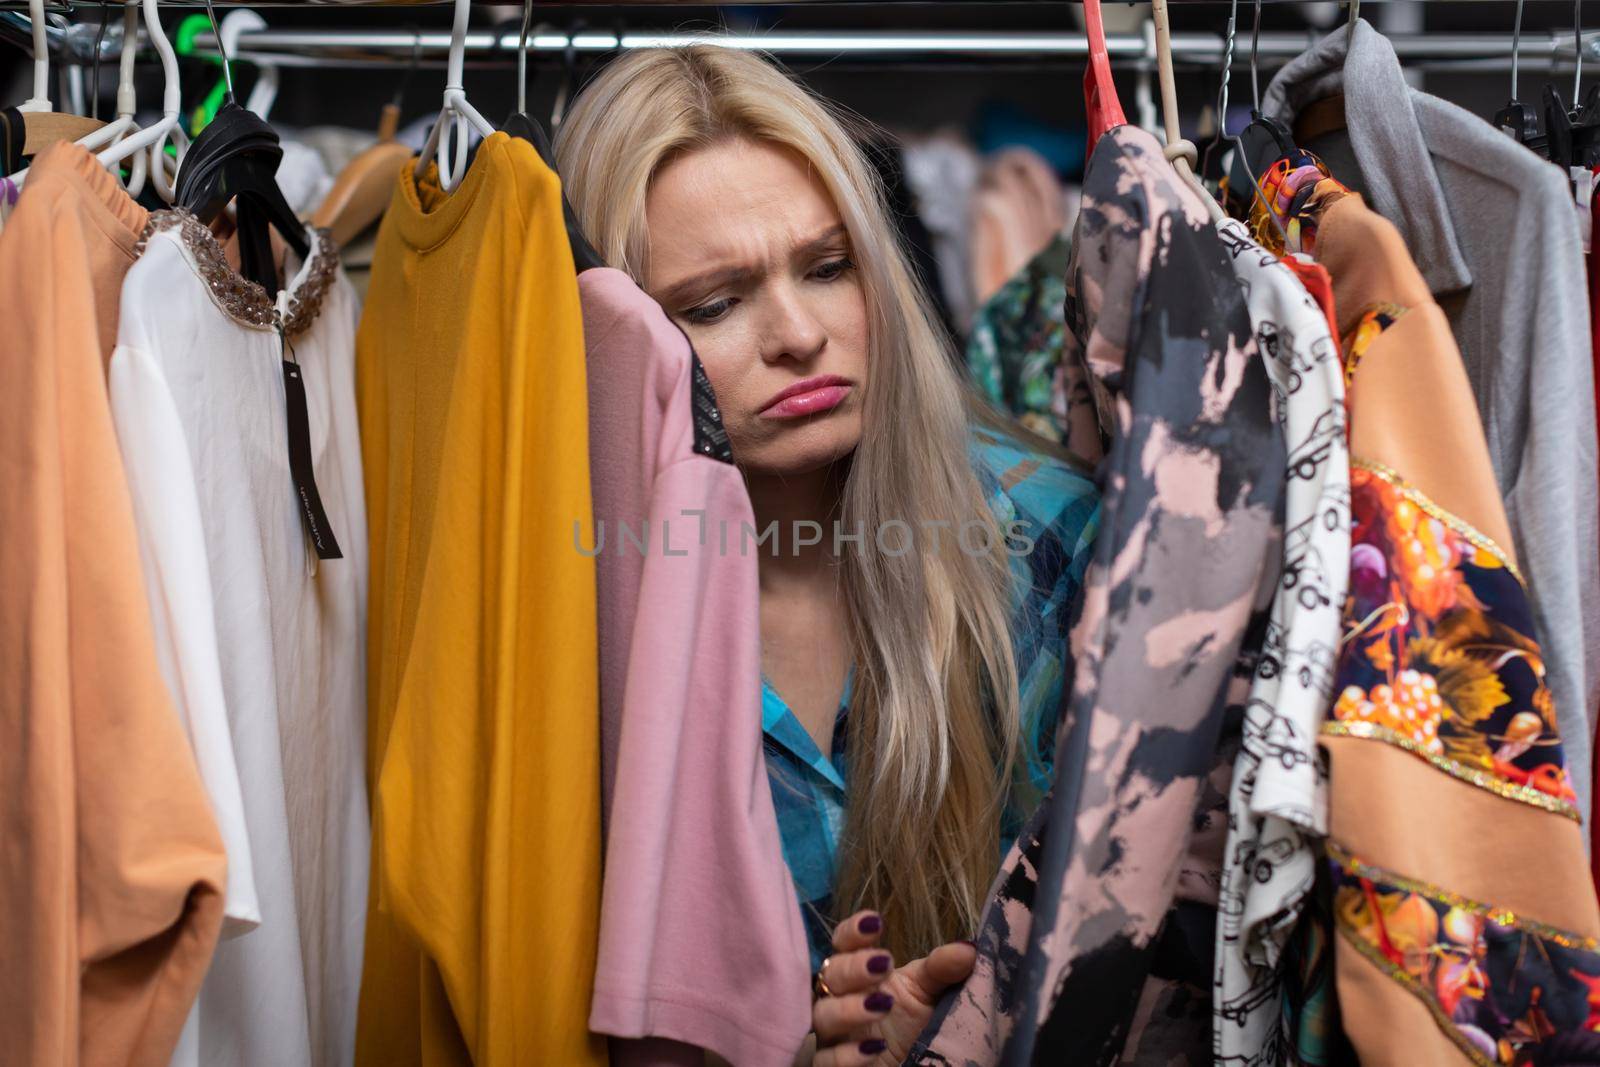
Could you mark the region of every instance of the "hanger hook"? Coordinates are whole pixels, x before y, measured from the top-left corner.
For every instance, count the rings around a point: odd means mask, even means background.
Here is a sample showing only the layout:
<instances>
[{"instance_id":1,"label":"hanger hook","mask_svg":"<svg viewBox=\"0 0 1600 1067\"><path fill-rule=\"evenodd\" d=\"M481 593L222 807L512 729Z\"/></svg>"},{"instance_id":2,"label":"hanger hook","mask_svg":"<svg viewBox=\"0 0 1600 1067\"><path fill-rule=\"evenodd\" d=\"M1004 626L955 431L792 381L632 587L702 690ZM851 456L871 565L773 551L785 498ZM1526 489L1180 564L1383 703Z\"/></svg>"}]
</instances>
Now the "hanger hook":
<instances>
[{"instance_id":1,"label":"hanger hook","mask_svg":"<svg viewBox=\"0 0 1600 1067\"><path fill-rule=\"evenodd\" d=\"M1583 45L1581 23L1581 16L1582 0L1574 0L1574 34L1575 62L1574 83L1571 106L1576 109L1578 105L1583 63Z\"/></svg>"},{"instance_id":2,"label":"hanger hook","mask_svg":"<svg viewBox=\"0 0 1600 1067\"><path fill-rule=\"evenodd\" d=\"M564 118L568 100L573 90L577 72L577 51L576 38L580 32L588 28L588 24L580 19L568 28L566 45L563 51L564 74L552 110L550 126L552 132L558 130Z\"/></svg>"},{"instance_id":3,"label":"hanger hook","mask_svg":"<svg viewBox=\"0 0 1600 1067\"><path fill-rule=\"evenodd\" d=\"M415 73L420 67L422 40L420 27L412 23L407 28L411 35L411 54L405 70L397 86L391 103L398 113L402 106L405 94Z\"/></svg>"},{"instance_id":4,"label":"hanger hook","mask_svg":"<svg viewBox=\"0 0 1600 1067\"><path fill-rule=\"evenodd\" d=\"M1349 0L1349 8L1346 44L1348 48L1351 41L1353 41L1356 25L1359 20L1359 16L1360 0Z\"/></svg>"},{"instance_id":5,"label":"hanger hook","mask_svg":"<svg viewBox=\"0 0 1600 1067\"><path fill-rule=\"evenodd\" d=\"M1260 111L1260 95L1258 77L1258 62L1259 42L1262 7L1262 0L1254 0L1254 14L1251 49L1251 79L1253 110Z\"/></svg>"},{"instance_id":6,"label":"hanger hook","mask_svg":"<svg viewBox=\"0 0 1600 1067\"><path fill-rule=\"evenodd\" d=\"M1258 75L1258 58L1262 0L1254 0L1254 12L1251 49L1251 82L1253 102L1252 117L1258 117L1260 112L1260 97ZM1253 199L1264 199L1260 180L1253 171L1244 145L1242 133L1226 138L1233 146L1236 157L1251 183ZM1267 213L1270 222L1287 244L1287 235L1285 227L1272 210L1269 203Z\"/></svg>"},{"instance_id":7,"label":"hanger hook","mask_svg":"<svg viewBox=\"0 0 1600 1067\"><path fill-rule=\"evenodd\" d=\"M1520 49L1520 37L1523 19L1523 0L1517 0L1516 5L1513 33L1511 63L1511 86L1510 99L1515 102L1518 98L1519 65Z\"/></svg>"},{"instance_id":8,"label":"hanger hook","mask_svg":"<svg viewBox=\"0 0 1600 1067\"><path fill-rule=\"evenodd\" d=\"M1230 8L1223 48L1221 76L1217 100L1218 128L1220 137L1226 139L1227 135L1226 125L1232 62L1236 38L1236 24L1238 0L1230 0Z\"/></svg>"},{"instance_id":9,"label":"hanger hook","mask_svg":"<svg viewBox=\"0 0 1600 1067\"><path fill-rule=\"evenodd\" d=\"M1226 125L1233 54L1236 37L1236 23L1238 0L1230 0L1230 11L1222 46L1221 72L1216 104L1217 126L1216 132L1207 142L1198 167L1203 176L1209 169L1209 164L1212 154L1219 145L1228 139Z\"/></svg>"},{"instance_id":10,"label":"hanger hook","mask_svg":"<svg viewBox=\"0 0 1600 1067\"><path fill-rule=\"evenodd\" d=\"M110 16L107 0L100 0L100 24L97 31L93 47L93 61L91 87L90 117L98 121L98 107L100 82L101 52Z\"/></svg>"},{"instance_id":11,"label":"hanger hook","mask_svg":"<svg viewBox=\"0 0 1600 1067\"><path fill-rule=\"evenodd\" d=\"M214 9L212 0L204 0L207 13L211 23L214 37L221 57L228 102L235 102L234 88L231 73L231 64Z\"/></svg>"},{"instance_id":12,"label":"hanger hook","mask_svg":"<svg viewBox=\"0 0 1600 1067\"><path fill-rule=\"evenodd\" d=\"M517 63L518 84L517 103L517 112L524 115L527 111L526 98L527 43L532 11L532 0L524 0L522 17L518 42Z\"/></svg>"}]
</instances>

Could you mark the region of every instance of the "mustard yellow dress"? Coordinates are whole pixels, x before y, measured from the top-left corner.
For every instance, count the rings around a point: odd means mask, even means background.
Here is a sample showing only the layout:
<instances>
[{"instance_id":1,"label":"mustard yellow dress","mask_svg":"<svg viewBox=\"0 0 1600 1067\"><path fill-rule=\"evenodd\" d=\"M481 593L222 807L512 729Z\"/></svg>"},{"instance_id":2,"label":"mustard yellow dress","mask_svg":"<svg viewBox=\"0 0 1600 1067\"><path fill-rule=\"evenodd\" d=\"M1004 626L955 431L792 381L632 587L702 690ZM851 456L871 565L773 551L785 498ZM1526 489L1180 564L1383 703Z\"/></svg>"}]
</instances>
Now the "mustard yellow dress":
<instances>
[{"instance_id":1,"label":"mustard yellow dress","mask_svg":"<svg viewBox=\"0 0 1600 1067\"><path fill-rule=\"evenodd\" d=\"M497 133L486 139L457 191L444 194L432 167L419 183L406 165L381 228L357 346L357 373L371 547L368 741L374 824L370 895L356 1057L362 1067L604 1063L605 1045L586 1031L598 931L601 856L594 566L572 547L573 522L591 529L584 344L576 278L564 229L558 180L529 143Z\"/></svg>"}]
</instances>

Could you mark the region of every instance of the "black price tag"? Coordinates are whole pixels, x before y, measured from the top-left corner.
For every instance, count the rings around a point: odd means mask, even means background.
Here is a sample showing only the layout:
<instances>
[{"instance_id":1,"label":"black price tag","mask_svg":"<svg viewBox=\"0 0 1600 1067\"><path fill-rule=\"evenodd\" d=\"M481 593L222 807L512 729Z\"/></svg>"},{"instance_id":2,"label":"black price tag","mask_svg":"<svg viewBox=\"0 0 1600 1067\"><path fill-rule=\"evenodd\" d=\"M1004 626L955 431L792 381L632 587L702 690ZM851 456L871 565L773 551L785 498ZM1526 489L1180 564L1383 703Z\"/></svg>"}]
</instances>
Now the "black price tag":
<instances>
[{"instance_id":1,"label":"black price tag","mask_svg":"<svg viewBox=\"0 0 1600 1067\"><path fill-rule=\"evenodd\" d=\"M330 525L315 482L311 451L308 410L305 388L298 363L283 360L287 423L288 450L291 472L305 525L320 559L341 559L342 555Z\"/></svg>"}]
</instances>

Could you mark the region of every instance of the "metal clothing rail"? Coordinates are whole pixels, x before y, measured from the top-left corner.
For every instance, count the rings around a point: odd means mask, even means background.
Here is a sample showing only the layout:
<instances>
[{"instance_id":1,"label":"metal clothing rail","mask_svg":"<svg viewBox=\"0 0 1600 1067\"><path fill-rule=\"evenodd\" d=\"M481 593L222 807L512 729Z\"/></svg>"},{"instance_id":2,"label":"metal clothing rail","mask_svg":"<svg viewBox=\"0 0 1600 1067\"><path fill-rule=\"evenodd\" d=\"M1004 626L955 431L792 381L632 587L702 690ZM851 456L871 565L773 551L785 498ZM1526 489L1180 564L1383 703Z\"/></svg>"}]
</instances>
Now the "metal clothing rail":
<instances>
[{"instance_id":1,"label":"metal clothing rail","mask_svg":"<svg viewBox=\"0 0 1600 1067\"><path fill-rule=\"evenodd\" d=\"M944 9L979 4L999 6L1037 7L1081 0L539 0L542 8L558 7L592 13L618 7L649 7L665 9L678 4L709 6L737 3L741 6L796 6L805 8L883 6ZM413 7L436 8L449 6L454 0L213 0L215 7L247 6L254 8L330 8ZM52 14L71 14L74 10L98 7L98 0L49 0L45 9ZM1481 4L1500 3L1504 0L1365 0L1370 3L1397 4ZM163 8L205 9L205 0L161 0ZM1169 0L1169 4L1185 6L1226 6L1230 0ZM0 0L0 10L26 10L28 0ZM1570 6L1570 0L1528 0L1533 3ZM1300 4L1308 0L1262 0L1273 5Z\"/></svg>"},{"instance_id":2,"label":"metal clothing rail","mask_svg":"<svg viewBox=\"0 0 1600 1067\"><path fill-rule=\"evenodd\" d=\"M714 35L663 31L553 33L546 30L529 37L529 51L534 54L597 53L674 45L709 39L722 46L767 51L781 56L885 59L912 62L985 59L1049 60L1080 59L1088 50L1082 33L1039 31L897 31L893 30L720 32ZM235 51L239 58L265 60L288 66L367 66L435 60L449 49L450 34L444 30L269 29L242 32ZM1510 33L1387 33L1399 57L1410 62L1488 69L1509 65L1514 40ZM97 38L102 62L120 53L121 25L114 22L99 39L94 24L48 25L49 47L59 63L93 63ZM1535 67L1572 64L1575 51L1570 31L1524 31L1517 44L1519 62ZM1173 57L1180 63L1213 67L1222 59L1223 37L1211 32L1179 32L1171 36ZM1155 60L1153 26L1147 22L1143 32L1107 34L1107 47L1114 63L1141 68ZM478 62L513 59L518 44L516 31L484 29L466 34L466 54ZM1257 54L1264 59L1286 59L1300 54L1318 37L1317 31L1262 33ZM0 41L9 40L27 48L32 40L29 21L20 15L0 11ZM1600 59L1600 31L1584 32L1582 46L1585 60ZM194 40L197 53L216 54L216 38L207 31ZM1233 60L1236 67L1249 65L1248 37L1236 41Z\"/></svg>"},{"instance_id":3,"label":"metal clothing rail","mask_svg":"<svg viewBox=\"0 0 1600 1067\"><path fill-rule=\"evenodd\" d=\"M993 57L1045 58L1085 56L1088 42L1081 33L1033 32L766 31L707 34L644 31L623 33L581 32L572 37L545 32L529 38L530 52L602 52L669 46L705 40L727 47L761 50L784 56L846 56L918 59ZM447 31L269 30L243 32L238 43L240 56L324 58L336 65L341 57L386 55L405 62L415 55L446 51L451 40ZM1513 45L1511 34L1430 33L1386 35L1402 60L1509 62ZM1572 33L1524 31L1516 48L1521 62L1572 63L1575 52ZM1222 59L1224 40L1220 34L1191 32L1172 34L1172 53L1178 61L1214 65ZM515 55L518 34L483 30L466 34L466 53L479 58ZM1153 33L1107 34L1107 48L1113 60L1154 61ZM1258 53L1263 58L1290 58L1303 52L1320 34L1269 32L1261 34ZM1582 44L1585 60L1600 58L1600 31L1584 32ZM1236 41L1234 65L1248 65L1251 49ZM215 40L208 32L196 38L196 51L215 51Z\"/></svg>"}]
</instances>

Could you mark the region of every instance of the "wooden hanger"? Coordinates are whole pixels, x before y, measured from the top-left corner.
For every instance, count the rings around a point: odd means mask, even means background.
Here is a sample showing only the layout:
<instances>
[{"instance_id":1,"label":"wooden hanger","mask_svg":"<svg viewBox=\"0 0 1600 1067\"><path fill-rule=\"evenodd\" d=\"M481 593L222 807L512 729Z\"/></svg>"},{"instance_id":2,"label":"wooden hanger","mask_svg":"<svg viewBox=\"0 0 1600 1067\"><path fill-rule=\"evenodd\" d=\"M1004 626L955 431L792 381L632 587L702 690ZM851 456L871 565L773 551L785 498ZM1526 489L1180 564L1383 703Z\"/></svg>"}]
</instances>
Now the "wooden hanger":
<instances>
[{"instance_id":1,"label":"wooden hanger","mask_svg":"<svg viewBox=\"0 0 1600 1067\"><path fill-rule=\"evenodd\" d=\"M1297 144L1305 144L1325 135L1347 128L1345 98L1342 92L1316 101L1302 108L1294 120L1293 135Z\"/></svg>"},{"instance_id":2,"label":"wooden hanger","mask_svg":"<svg viewBox=\"0 0 1600 1067\"><path fill-rule=\"evenodd\" d=\"M410 150L396 140L405 92L420 63L420 41L415 41L410 62L396 89L393 99L382 107L377 125L377 141L348 162L312 216L313 225L330 230L336 245L345 245L365 231L381 218L391 199L397 174L410 158Z\"/></svg>"},{"instance_id":3,"label":"wooden hanger","mask_svg":"<svg viewBox=\"0 0 1600 1067\"><path fill-rule=\"evenodd\" d=\"M1303 144L1331 133L1347 129L1344 93L1339 91L1303 107L1295 118L1293 128L1293 136L1297 144ZM1349 0L1347 24L1346 46L1347 52L1354 38L1359 17L1360 0Z\"/></svg>"},{"instance_id":4,"label":"wooden hanger","mask_svg":"<svg viewBox=\"0 0 1600 1067\"><path fill-rule=\"evenodd\" d=\"M397 173L410 158L410 150L396 140L405 90L420 61L420 45L414 45L411 61L396 90L394 98L383 106L377 125L377 141L347 163L312 216L313 226L330 229L335 245L346 245L380 219L392 197Z\"/></svg>"},{"instance_id":5,"label":"wooden hanger","mask_svg":"<svg viewBox=\"0 0 1600 1067\"><path fill-rule=\"evenodd\" d=\"M46 112L23 112L25 135L23 154L31 158L48 146L61 141L78 141L103 128L108 124L104 121L66 113Z\"/></svg>"},{"instance_id":6,"label":"wooden hanger","mask_svg":"<svg viewBox=\"0 0 1600 1067\"><path fill-rule=\"evenodd\" d=\"M394 139L400 109L392 103L384 106L379 125L379 141L361 152L344 167L311 218L314 226L331 230L335 245L346 245L381 218L394 192L396 177L412 155L409 148Z\"/></svg>"},{"instance_id":7,"label":"wooden hanger","mask_svg":"<svg viewBox=\"0 0 1600 1067\"><path fill-rule=\"evenodd\" d=\"M1206 188L1196 172L1198 154L1195 144L1181 137L1171 51L1169 14L1166 0L1152 0L1157 58L1157 69L1166 142L1164 153L1182 180L1196 191L1213 222L1221 222L1226 217L1221 207Z\"/></svg>"}]
</instances>

